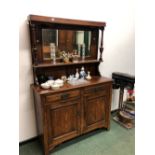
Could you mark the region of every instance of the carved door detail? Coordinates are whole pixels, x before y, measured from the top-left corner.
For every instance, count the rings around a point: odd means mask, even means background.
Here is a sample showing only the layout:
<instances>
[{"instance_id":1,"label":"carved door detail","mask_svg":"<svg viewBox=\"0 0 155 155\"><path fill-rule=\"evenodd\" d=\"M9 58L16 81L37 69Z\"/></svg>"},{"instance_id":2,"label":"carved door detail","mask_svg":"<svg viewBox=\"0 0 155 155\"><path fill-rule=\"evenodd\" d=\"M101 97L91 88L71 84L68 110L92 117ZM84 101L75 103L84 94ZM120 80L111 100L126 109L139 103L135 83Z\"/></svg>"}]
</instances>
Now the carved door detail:
<instances>
[{"instance_id":1,"label":"carved door detail","mask_svg":"<svg viewBox=\"0 0 155 155\"><path fill-rule=\"evenodd\" d=\"M99 96L101 97L97 97L89 99L90 98L85 97L84 104L84 131L86 131L86 132L94 129L98 127L101 127L105 125L106 115L107 98L106 96Z\"/></svg>"},{"instance_id":2,"label":"carved door detail","mask_svg":"<svg viewBox=\"0 0 155 155\"><path fill-rule=\"evenodd\" d=\"M80 118L79 117L79 110L80 102L78 101L66 101L68 102L62 102L57 104L59 105L52 107L51 105L48 109L48 132L49 142L55 143L55 142L63 140L65 137L65 139L77 136L79 133Z\"/></svg>"}]
</instances>

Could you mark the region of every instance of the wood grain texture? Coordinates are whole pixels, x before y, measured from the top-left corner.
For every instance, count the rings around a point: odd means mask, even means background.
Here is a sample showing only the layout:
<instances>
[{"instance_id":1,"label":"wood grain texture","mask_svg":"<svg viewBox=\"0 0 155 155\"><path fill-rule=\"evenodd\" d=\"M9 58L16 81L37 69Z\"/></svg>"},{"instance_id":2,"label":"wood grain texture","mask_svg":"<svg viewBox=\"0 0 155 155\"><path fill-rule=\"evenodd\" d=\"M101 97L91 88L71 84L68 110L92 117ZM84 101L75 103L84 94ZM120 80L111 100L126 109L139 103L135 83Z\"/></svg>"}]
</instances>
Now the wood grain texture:
<instances>
[{"instance_id":1,"label":"wood grain texture","mask_svg":"<svg viewBox=\"0 0 155 155\"><path fill-rule=\"evenodd\" d=\"M106 25L106 23L104 22L88 21L83 20L67 19L63 18L51 17L44 16L34 15L30 15L29 18L30 21L45 22L54 24L54 23L59 24L63 24L74 25L85 26L100 27L98 28L102 27L105 27Z\"/></svg>"}]
</instances>

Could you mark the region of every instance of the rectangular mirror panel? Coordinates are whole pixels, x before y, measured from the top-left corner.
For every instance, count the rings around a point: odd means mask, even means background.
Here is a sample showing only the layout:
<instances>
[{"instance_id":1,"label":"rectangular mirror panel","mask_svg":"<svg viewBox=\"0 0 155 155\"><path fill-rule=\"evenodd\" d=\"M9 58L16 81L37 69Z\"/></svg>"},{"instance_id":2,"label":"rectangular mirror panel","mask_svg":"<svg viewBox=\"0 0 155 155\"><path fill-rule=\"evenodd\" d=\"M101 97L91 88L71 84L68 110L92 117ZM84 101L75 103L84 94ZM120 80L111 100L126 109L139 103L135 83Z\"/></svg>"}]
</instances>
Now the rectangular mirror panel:
<instances>
[{"instance_id":1,"label":"rectangular mirror panel","mask_svg":"<svg viewBox=\"0 0 155 155\"><path fill-rule=\"evenodd\" d=\"M60 54L63 50L64 51L67 53L75 53L79 55L80 56L84 55L87 56L91 56L91 51L90 53L92 37L92 32L90 31L83 31L67 30L49 29L42 29L42 43L43 59L46 60L51 59L51 52L52 50L51 45L53 46L54 44L55 48L55 54L57 58L60 58Z\"/></svg>"}]
</instances>

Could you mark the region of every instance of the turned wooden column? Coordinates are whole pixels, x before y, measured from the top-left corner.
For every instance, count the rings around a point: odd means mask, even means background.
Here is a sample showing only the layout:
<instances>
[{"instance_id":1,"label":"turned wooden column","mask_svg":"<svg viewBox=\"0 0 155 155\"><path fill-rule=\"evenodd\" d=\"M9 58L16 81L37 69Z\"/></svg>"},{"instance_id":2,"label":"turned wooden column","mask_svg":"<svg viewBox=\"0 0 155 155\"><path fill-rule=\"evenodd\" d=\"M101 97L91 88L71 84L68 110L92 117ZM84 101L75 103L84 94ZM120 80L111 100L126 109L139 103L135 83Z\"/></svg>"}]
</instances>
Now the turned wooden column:
<instances>
[{"instance_id":1,"label":"turned wooden column","mask_svg":"<svg viewBox=\"0 0 155 155\"><path fill-rule=\"evenodd\" d=\"M102 28L101 31L101 36L100 49L100 56L99 61L102 62L103 62L102 55L104 49L103 46L103 36L104 28Z\"/></svg>"},{"instance_id":2,"label":"turned wooden column","mask_svg":"<svg viewBox=\"0 0 155 155\"><path fill-rule=\"evenodd\" d=\"M36 36L36 31L35 24L29 23L30 29L30 34L31 38L30 36L31 40L31 44L32 58L32 63L33 61L36 66L38 64L37 53L37 48L36 39L37 41Z\"/></svg>"}]
</instances>

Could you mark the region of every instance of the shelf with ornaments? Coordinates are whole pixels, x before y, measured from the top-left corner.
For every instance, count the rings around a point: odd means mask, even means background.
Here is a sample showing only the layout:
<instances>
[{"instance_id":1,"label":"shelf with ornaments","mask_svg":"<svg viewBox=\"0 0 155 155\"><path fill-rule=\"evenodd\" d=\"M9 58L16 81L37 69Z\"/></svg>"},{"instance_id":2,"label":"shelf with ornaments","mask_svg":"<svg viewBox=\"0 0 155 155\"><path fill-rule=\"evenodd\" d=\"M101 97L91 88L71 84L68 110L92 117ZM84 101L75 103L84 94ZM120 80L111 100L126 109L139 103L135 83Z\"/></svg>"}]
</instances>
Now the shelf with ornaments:
<instances>
[{"instance_id":1,"label":"shelf with ornaments","mask_svg":"<svg viewBox=\"0 0 155 155\"><path fill-rule=\"evenodd\" d=\"M50 62L45 63L47 62L36 64L33 65L33 68L41 68L50 67L63 66L76 65L81 64L79 65L84 64L94 64L92 63L97 64L99 64L101 62L98 60L79 60L75 62L66 62L68 63L62 62L57 62L53 63L53 62L48 63Z\"/></svg>"}]
</instances>

